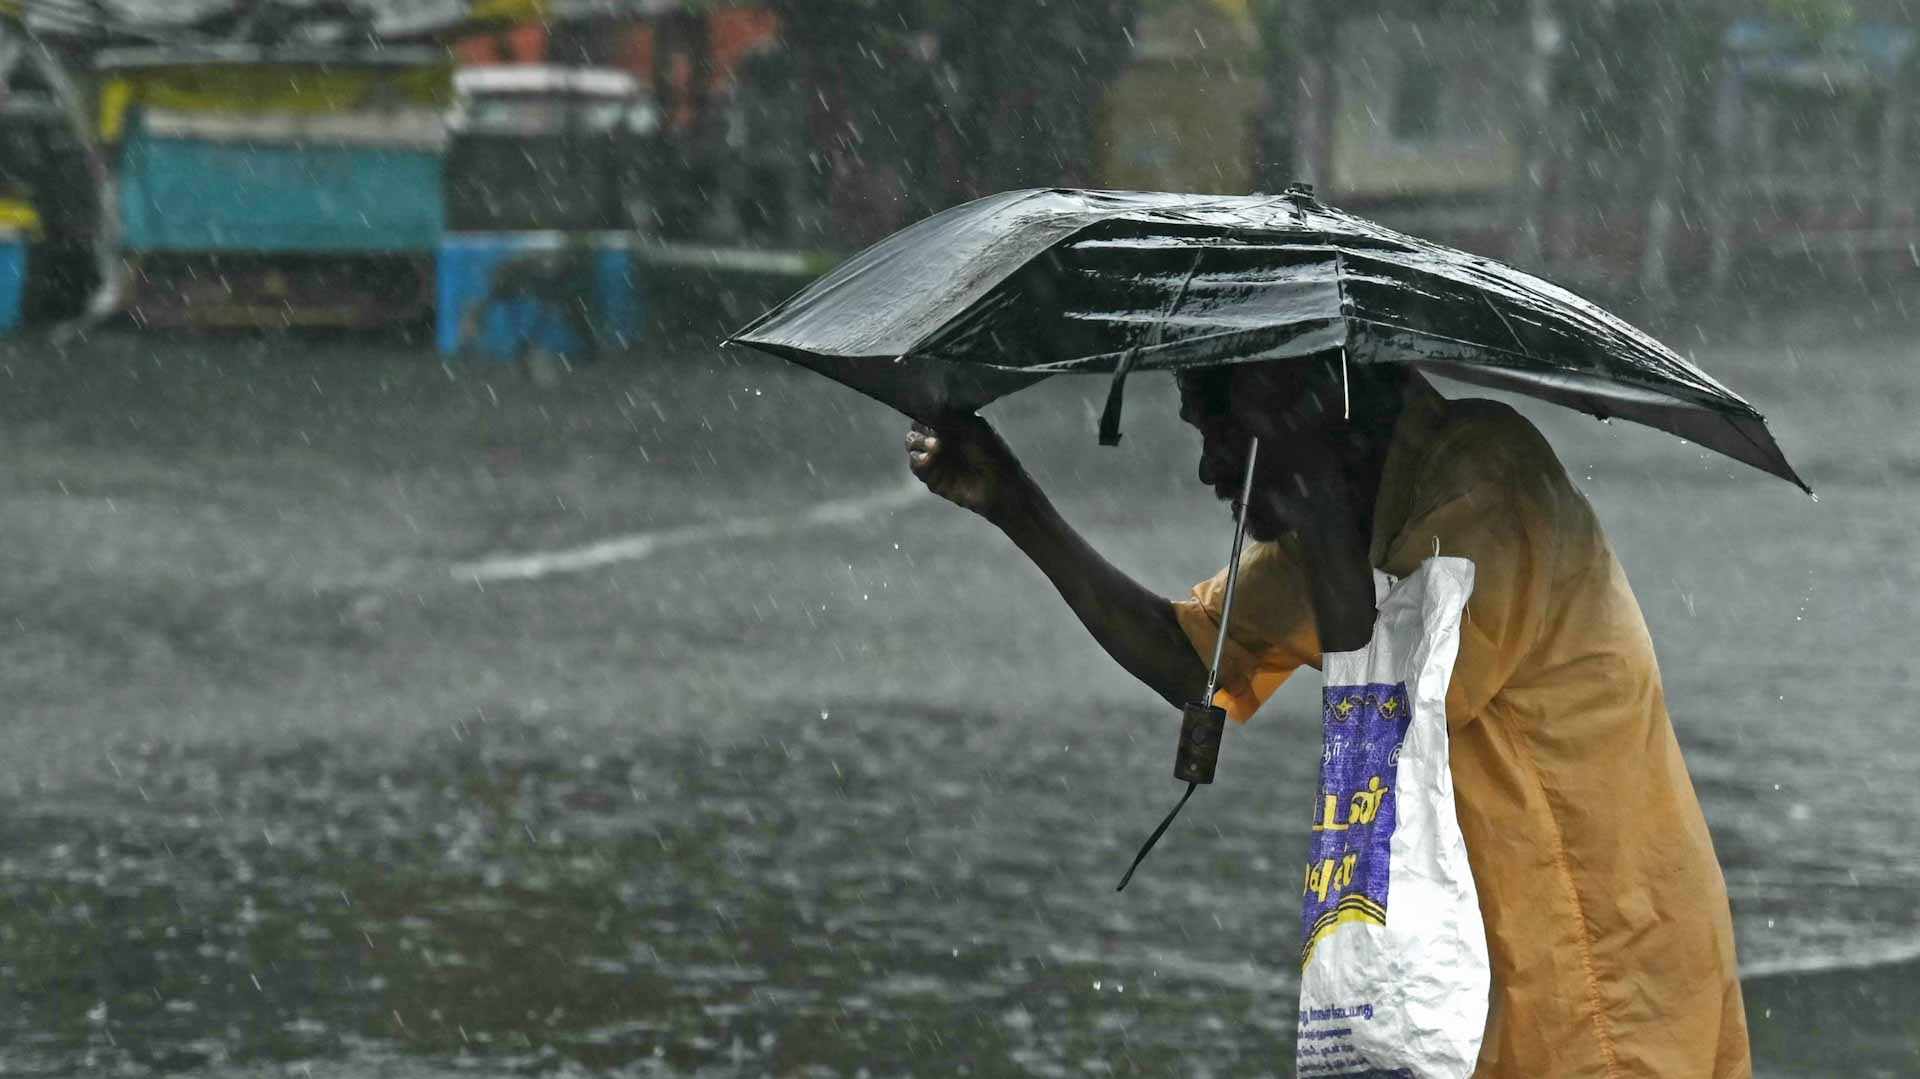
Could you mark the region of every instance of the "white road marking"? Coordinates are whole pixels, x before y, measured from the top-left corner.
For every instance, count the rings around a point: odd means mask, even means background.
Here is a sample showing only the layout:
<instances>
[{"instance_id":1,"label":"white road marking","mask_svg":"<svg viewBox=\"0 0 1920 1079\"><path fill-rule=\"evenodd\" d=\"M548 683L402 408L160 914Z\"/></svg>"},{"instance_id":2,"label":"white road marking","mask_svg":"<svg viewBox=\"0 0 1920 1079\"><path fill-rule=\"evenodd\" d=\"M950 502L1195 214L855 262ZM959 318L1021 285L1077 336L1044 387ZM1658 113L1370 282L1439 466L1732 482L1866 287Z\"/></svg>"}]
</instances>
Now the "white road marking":
<instances>
[{"instance_id":1,"label":"white road marking","mask_svg":"<svg viewBox=\"0 0 1920 1079\"><path fill-rule=\"evenodd\" d=\"M1920 958L1920 938L1903 940L1885 940L1861 942L1824 951L1813 951L1740 965L1739 975L1742 979L1761 978L1783 975L1859 970L1911 962Z\"/></svg>"},{"instance_id":2,"label":"white road marking","mask_svg":"<svg viewBox=\"0 0 1920 1079\"><path fill-rule=\"evenodd\" d=\"M739 518L669 529L635 533L569 549L501 556L450 566L451 576L461 581L486 582L536 579L554 574L582 572L649 557L662 550L701 543L772 536L799 528L854 523L880 512L896 509L928 494L919 482L857 497L828 500L797 513L776 516Z\"/></svg>"}]
</instances>

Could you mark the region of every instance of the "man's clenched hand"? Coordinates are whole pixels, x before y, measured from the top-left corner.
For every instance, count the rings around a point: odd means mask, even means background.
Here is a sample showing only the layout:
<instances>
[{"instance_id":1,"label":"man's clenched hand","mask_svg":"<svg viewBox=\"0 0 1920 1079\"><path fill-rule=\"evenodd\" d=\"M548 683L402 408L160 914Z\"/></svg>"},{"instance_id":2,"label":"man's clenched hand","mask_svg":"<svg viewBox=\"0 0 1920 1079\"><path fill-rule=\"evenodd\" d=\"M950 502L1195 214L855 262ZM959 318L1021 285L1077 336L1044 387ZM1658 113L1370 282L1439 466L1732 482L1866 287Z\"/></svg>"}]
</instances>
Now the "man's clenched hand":
<instances>
[{"instance_id":1,"label":"man's clenched hand","mask_svg":"<svg viewBox=\"0 0 1920 1079\"><path fill-rule=\"evenodd\" d=\"M1019 510L1032 482L1009 447L985 420L976 415L964 415L941 421L938 432L921 423L914 423L905 437L910 470L934 493L1001 525Z\"/></svg>"}]
</instances>

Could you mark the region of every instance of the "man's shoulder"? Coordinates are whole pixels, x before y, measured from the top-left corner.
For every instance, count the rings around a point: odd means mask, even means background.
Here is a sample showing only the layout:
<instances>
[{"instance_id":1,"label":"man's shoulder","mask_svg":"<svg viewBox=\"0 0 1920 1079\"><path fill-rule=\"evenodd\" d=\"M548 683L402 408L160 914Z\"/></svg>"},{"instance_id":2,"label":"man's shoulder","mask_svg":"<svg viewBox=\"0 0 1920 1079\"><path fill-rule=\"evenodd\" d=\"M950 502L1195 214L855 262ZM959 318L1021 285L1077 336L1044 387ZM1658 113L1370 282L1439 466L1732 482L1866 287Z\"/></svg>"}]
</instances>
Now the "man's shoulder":
<instances>
[{"instance_id":1,"label":"man's shoulder","mask_svg":"<svg viewBox=\"0 0 1920 1079\"><path fill-rule=\"evenodd\" d=\"M1446 402L1427 462L1436 479L1450 477L1519 483L1565 479L1564 469L1548 441L1528 418L1504 402L1480 398L1462 398Z\"/></svg>"},{"instance_id":2,"label":"man's shoulder","mask_svg":"<svg viewBox=\"0 0 1920 1079\"><path fill-rule=\"evenodd\" d=\"M1584 504L1559 458L1534 423L1505 402L1479 398L1462 398L1440 402L1411 467L1409 507L1414 517L1464 497L1496 516L1510 514L1540 524L1583 513ZM1561 530L1559 523L1548 526L1553 533Z\"/></svg>"},{"instance_id":3,"label":"man's shoulder","mask_svg":"<svg viewBox=\"0 0 1920 1079\"><path fill-rule=\"evenodd\" d=\"M1470 397L1445 400L1440 427L1444 435L1455 436L1470 433L1499 442L1518 440L1545 444L1544 438L1529 419L1509 404L1491 399Z\"/></svg>"}]
</instances>

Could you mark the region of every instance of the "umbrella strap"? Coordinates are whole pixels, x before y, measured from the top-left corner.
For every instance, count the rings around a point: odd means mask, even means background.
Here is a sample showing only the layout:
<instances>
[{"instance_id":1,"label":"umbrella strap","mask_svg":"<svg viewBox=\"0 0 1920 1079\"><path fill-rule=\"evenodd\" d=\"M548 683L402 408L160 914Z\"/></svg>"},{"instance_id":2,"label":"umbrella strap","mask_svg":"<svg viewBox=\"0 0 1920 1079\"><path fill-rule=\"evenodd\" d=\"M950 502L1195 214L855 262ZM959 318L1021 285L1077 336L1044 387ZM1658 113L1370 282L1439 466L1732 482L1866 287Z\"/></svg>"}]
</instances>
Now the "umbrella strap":
<instances>
[{"instance_id":1,"label":"umbrella strap","mask_svg":"<svg viewBox=\"0 0 1920 1079\"><path fill-rule=\"evenodd\" d=\"M1140 350L1136 346L1123 354L1115 369L1107 398L1099 423L1098 440L1100 445L1107 446L1117 445L1121 439L1119 425L1123 396L1124 382Z\"/></svg>"},{"instance_id":2,"label":"umbrella strap","mask_svg":"<svg viewBox=\"0 0 1920 1079\"><path fill-rule=\"evenodd\" d=\"M1124 890L1139 866L1173 821L1199 784L1190 781L1187 790L1166 817L1152 833L1140 849L1126 873L1118 884L1116 891Z\"/></svg>"},{"instance_id":3,"label":"umbrella strap","mask_svg":"<svg viewBox=\"0 0 1920 1079\"><path fill-rule=\"evenodd\" d=\"M1102 446L1116 446L1120 441L1119 420L1125 379L1140 351L1140 346L1136 345L1123 354L1115 369L1107 401L1100 420L1098 439ZM1149 347L1158 347L1165 338L1168 322L1182 309L1191 284L1207 250L1203 247L1195 250L1193 261L1166 311L1149 332Z\"/></svg>"}]
</instances>

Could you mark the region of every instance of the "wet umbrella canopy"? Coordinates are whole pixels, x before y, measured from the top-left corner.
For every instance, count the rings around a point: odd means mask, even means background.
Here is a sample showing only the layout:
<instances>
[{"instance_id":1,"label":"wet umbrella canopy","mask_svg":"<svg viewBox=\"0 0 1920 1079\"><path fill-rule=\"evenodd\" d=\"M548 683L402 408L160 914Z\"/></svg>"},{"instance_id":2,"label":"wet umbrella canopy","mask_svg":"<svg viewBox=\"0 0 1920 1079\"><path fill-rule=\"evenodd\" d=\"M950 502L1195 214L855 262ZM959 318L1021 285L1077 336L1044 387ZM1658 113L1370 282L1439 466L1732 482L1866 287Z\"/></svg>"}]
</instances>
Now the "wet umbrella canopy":
<instances>
[{"instance_id":1,"label":"wet umbrella canopy","mask_svg":"<svg viewBox=\"0 0 1920 1079\"><path fill-rule=\"evenodd\" d=\"M810 367L924 421L971 410L1056 373L1116 372L1102 441L1117 439L1119 384L1129 370L1164 370L1299 357L1341 348L1352 364L1404 363L1450 378L1530 395L1607 418L1616 416L1660 428L1805 487L1750 404L1660 343L1570 292L1500 263L1405 235L1321 204L1302 186L1283 195L1227 196L1048 189L1005 192L934 215L859 253L730 339Z\"/></svg>"}]
</instances>

